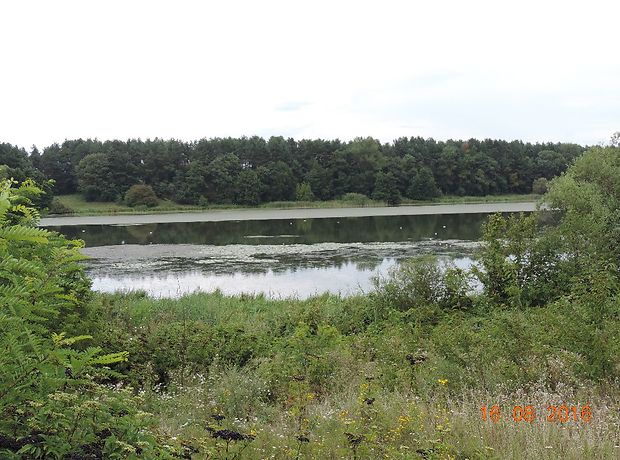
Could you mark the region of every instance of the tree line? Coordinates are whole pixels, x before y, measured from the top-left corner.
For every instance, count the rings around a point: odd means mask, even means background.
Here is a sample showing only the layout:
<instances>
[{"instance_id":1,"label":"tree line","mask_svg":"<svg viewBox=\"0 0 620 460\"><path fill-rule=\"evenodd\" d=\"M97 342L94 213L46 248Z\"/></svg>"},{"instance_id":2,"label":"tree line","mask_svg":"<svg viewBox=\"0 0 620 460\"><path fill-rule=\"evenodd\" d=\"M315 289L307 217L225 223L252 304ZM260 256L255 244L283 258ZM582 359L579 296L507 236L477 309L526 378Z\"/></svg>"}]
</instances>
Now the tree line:
<instances>
[{"instance_id":1,"label":"tree line","mask_svg":"<svg viewBox=\"0 0 620 460\"><path fill-rule=\"evenodd\" d=\"M303 201L337 199L350 192L396 204L403 198L418 200L430 199L440 195L475 196L531 192L534 181L558 176L585 150L583 146L569 143L531 143L485 139L439 141L418 137L400 138L390 143L382 143L372 138L357 138L351 141L312 139L297 140L274 136L266 139L254 136L237 138L212 138L191 142L157 139L149 140L105 141L76 139L48 146L41 152L35 147L30 151L5 143L0 145L0 165L4 165L0 175L22 180L29 176L42 184L44 180L54 179L53 193L58 195L80 193L89 201L113 201L121 199L133 184L145 184L153 188L158 197L188 204L225 203L255 205L265 202L298 200Z\"/></svg>"}]
</instances>

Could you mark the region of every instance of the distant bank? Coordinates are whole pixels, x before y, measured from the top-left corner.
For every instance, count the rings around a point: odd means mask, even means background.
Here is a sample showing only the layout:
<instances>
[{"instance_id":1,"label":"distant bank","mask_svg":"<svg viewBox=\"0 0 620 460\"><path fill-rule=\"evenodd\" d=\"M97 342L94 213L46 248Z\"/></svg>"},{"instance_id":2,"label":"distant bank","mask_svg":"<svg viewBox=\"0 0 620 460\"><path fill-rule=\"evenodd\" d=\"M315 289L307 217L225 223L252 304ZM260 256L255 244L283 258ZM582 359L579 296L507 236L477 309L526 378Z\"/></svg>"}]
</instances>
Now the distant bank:
<instances>
[{"instance_id":1,"label":"distant bank","mask_svg":"<svg viewBox=\"0 0 620 460\"><path fill-rule=\"evenodd\" d=\"M200 212L141 215L112 215L90 216L56 217L42 218L40 225L45 227L50 226L73 225L133 225L157 223L233 221L252 220L304 219L385 216L484 213L509 212L530 212L535 210L537 203L531 202L504 203L454 204L384 207L289 209L246 209L216 210Z\"/></svg>"}]
</instances>

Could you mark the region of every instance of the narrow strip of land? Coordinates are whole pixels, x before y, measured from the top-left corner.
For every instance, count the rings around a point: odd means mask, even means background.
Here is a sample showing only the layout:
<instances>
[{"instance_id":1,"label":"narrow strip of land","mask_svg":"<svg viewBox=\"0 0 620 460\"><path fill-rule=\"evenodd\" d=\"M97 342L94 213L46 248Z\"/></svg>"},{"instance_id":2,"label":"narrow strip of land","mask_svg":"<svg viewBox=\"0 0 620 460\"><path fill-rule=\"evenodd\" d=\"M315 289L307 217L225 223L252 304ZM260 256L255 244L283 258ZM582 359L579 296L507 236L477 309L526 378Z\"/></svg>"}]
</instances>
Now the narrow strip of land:
<instances>
[{"instance_id":1,"label":"narrow strip of land","mask_svg":"<svg viewBox=\"0 0 620 460\"><path fill-rule=\"evenodd\" d=\"M276 209L217 210L193 213L179 213L144 215L118 215L96 216L50 217L42 219L40 225L44 227L68 225L131 225L155 223L200 222L289 219L336 218L380 216L450 214L508 212L529 212L535 210L536 202L517 202L515 203L457 204L386 207L293 209Z\"/></svg>"}]
</instances>

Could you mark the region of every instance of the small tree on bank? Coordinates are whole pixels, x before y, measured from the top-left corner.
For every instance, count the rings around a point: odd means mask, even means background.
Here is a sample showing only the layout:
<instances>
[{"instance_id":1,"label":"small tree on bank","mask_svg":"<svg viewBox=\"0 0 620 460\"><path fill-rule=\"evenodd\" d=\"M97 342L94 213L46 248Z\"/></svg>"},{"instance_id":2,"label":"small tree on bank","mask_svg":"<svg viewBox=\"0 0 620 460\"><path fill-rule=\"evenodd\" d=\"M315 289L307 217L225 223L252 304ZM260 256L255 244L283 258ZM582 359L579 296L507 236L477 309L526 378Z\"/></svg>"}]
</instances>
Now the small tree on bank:
<instances>
[{"instance_id":1,"label":"small tree on bank","mask_svg":"<svg viewBox=\"0 0 620 460\"><path fill-rule=\"evenodd\" d=\"M132 207L137 206L142 206L153 207L157 206L159 201L156 195L151 186L143 184L136 184L132 185L125 195L125 201L127 205Z\"/></svg>"}]
</instances>

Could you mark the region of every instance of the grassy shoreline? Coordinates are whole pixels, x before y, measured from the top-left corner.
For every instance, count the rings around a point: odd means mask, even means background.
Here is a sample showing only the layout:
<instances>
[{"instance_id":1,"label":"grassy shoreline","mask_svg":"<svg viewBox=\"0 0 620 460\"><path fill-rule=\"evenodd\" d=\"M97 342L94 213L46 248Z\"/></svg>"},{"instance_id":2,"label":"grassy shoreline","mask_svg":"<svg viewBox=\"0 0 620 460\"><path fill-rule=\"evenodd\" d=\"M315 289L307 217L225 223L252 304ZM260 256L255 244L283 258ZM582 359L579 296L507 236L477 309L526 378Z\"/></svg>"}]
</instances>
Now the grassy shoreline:
<instances>
[{"instance_id":1,"label":"grassy shoreline","mask_svg":"<svg viewBox=\"0 0 620 460\"><path fill-rule=\"evenodd\" d=\"M210 210L223 210L234 209L238 210L253 209L306 209L366 207L383 207L387 204L381 201L369 200L362 203L353 201L338 200L324 201L300 202L296 201L267 203L253 207L228 204L206 206L184 205L167 200L162 200L158 206L151 208L133 208L125 205L112 202L88 202L79 194L61 195L57 197L58 201L74 212L62 214L48 214L52 216L86 216L109 215L126 215L157 214L185 212L202 212ZM524 195L518 194L508 195L470 196L446 196L427 201L405 200L400 205L426 205L459 204L498 203L515 202L536 202L541 195L528 194Z\"/></svg>"},{"instance_id":2,"label":"grassy shoreline","mask_svg":"<svg viewBox=\"0 0 620 460\"><path fill-rule=\"evenodd\" d=\"M327 458L427 458L431 459L500 458L568 458L616 458L620 401L613 381L591 381L574 358L583 352L578 345L587 335L569 316L574 310L570 303L559 303L546 309L489 309L481 301L467 311L446 311L422 325L407 312L397 310L381 294L342 298L328 294L303 300L269 300L262 296L225 296L218 292L187 295L179 299L153 299L140 294L95 294L93 313L106 324L106 332L97 338L105 348L130 350L128 374L140 380L145 409L156 417L159 432L202 449L194 458L286 459ZM549 406L577 406L577 420L548 420ZM209 434L208 429L229 430L249 437L227 444ZM513 416L515 407L532 407L537 417L533 422L519 421ZM501 406L501 420L482 419L480 407ZM575 337L555 339L570 328ZM585 421L580 416L585 409L592 419Z\"/></svg>"}]
</instances>

